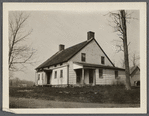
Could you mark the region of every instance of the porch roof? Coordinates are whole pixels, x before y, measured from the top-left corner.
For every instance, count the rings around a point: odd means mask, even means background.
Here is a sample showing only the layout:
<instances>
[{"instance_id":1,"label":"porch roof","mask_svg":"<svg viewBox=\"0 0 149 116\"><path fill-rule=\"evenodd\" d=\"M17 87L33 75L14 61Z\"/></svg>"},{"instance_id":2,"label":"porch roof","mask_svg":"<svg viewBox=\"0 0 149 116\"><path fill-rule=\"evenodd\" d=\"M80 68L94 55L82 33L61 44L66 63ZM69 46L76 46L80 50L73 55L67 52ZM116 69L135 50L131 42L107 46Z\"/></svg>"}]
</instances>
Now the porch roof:
<instances>
[{"instance_id":1,"label":"porch roof","mask_svg":"<svg viewBox=\"0 0 149 116\"><path fill-rule=\"evenodd\" d=\"M53 69L45 68L40 68L42 69L37 69L38 72L43 71L47 72L51 72L52 70Z\"/></svg>"},{"instance_id":2,"label":"porch roof","mask_svg":"<svg viewBox=\"0 0 149 116\"><path fill-rule=\"evenodd\" d=\"M110 69L119 70L123 70L124 72L125 69L117 67L109 66L102 65L94 64L87 63L79 62L73 62L81 67L80 68L82 67L83 68L99 68Z\"/></svg>"}]
</instances>

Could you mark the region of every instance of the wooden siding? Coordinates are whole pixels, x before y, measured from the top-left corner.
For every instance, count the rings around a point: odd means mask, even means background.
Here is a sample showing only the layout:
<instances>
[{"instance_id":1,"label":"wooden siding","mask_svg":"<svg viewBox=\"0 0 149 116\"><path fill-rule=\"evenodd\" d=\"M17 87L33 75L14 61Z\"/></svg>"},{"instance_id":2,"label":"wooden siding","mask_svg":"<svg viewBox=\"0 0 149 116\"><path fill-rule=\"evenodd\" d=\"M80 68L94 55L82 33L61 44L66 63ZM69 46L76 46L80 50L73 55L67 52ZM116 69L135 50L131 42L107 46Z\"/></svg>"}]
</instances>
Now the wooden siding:
<instances>
[{"instance_id":1,"label":"wooden siding","mask_svg":"<svg viewBox=\"0 0 149 116\"><path fill-rule=\"evenodd\" d=\"M40 85L44 85L45 80L44 82L45 77L44 76L44 72L42 71L43 72L38 72L37 75L37 77L36 76L37 80L37 84ZM38 77L40 78L39 79L38 81ZM38 75L39 75L41 76L39 76Z\"/></svg>"},{"instance_id":2,"label":"wooden siding","mask_svg":"<svg viewBox=\"0 0 149 116\"><path fill-rule=\"evenodd\" d=\"M138 69L133 76L131 78L131 85L134 86L135 86L134 82L136 81L140 81L140 71Z\"/></svg>"},{"instance_id":3,"label":"wooden siding","mask_svg":"<svg viewBox=\"0 0 149 116\"><path fill-rule=\"evenodd\" d=\"M82 62L81 59L81 53L85 53L86 55L86 63L99 64L103 65L107 65L112 66L111 62L110 62L104 54L96 43L97 42L93 41L90 43L80 51L72 58L68 61L78 62ZM105 64L101 64L101 56L104 56L105 58Z\"/></svg>"},{"instance_id":4,"label":"wooden siding","mask_svg":"<svg viewBox=\"0 0 149 116\"><path fill-rule=\"evenodd\" d=\"M58 65L55 67L56 66L52 66L48 69L52 69L50 80L49 80L51 85L58 85L67 84L67 79L68 77L67 74L68 76L67 71L67 64L65 63L62 65ZM43 71L39 72L38 71L35 75L35 79L36 85L46 85L47 83L47 73ZM60 71L63 70L63 76L64 77L60 78ZM55 71L57 71L57 78L55 78ZM38 80L38 73L40 76L40 80Z\"/></svg>"},{"instance_id":5,"label":"wooden siding","mask_svg":"<svg viewBox=\"0 0 149 116\"><path fill-rule=\"evenodd\" d=\"M119 79L115 79L115 70L103 69L103 78L99 78L99 69L96 69L95 73L96 75L96 85L112 85L121 84L125 84L125 72L123 71L118 71L119 75Z\"/></svg>"},{"instance_id":6,"label":"wooden siding","mask_svg":"<svg viewBox=\"0 0 149 116\"><path fill-rule=\"evenodd\" d=\"M53 69L51 78L50 82L51 80L50 84L53 85L60 85L67 84L67 76L68 78L67 73L67 66L63 66L65 67L61 67ZM63 70L63 77L60 77L60 71ZM55 78L55 71L57 71L57 78Z\"/></svg>"},{"instance_id":7,"label":"wooden siding","mask_svg":"<svg viewBox=\"0 0 149 116\"><path fill-rule=\"evenodd\" d=\"M37 87L38 83L38 74L39 73L35 72L35 84Z\"/></svg>"},{"instance_id":8,"label":"wooden siding","mask_svg":"<svg viewBox=\"0 0 149 116\"><path fill-rule=\"evenodd\" d=\"M69 84L76 84L76 73L74 69L73 68L73 62L71 61L67 62L69 63Z\"/></svg>"}]
</instances>

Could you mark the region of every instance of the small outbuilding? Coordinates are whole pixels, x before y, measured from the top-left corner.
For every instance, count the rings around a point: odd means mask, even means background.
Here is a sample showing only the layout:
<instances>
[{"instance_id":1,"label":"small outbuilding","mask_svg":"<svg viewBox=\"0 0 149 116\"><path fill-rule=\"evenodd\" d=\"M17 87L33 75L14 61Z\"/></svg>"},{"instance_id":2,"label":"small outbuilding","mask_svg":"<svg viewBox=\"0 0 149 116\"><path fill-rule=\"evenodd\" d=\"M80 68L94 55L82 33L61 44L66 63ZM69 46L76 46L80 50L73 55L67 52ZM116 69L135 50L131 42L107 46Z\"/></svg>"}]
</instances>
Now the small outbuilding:
<instances>
[{"instance_id":1,"label":"small outbuilding","mask_svg":"<svg viewBox=\"0 0 149 116\"><path fill-rule=\"evenodd\" d=\"M140 86L140 68L137 66L133 67L132 67L130 71L131 81L131 86Z\"/></svg>"}]
</instances>

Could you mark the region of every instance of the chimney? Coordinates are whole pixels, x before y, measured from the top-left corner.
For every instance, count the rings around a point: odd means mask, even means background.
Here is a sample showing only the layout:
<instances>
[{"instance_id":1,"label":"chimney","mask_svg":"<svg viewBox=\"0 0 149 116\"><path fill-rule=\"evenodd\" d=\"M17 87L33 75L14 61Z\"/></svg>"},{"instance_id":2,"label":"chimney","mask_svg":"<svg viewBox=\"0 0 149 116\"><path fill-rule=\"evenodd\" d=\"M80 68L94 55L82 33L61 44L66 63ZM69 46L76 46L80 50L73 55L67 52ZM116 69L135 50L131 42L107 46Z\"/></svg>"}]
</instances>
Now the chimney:
<instances>
[{"instance_id":1,"label":"chimney","mask_svg":"<svg viewBox=\"0 0 149 116\"><path fill-rule=\"evenodd\" d=\"M94 32L90 31L88 32L87 33L87 40L89 40L93 38L94 38Z\"/></svg>"},{"instance_id":2,"label":"chimney","mask_svg":"<svg viewBox=\"0 0 149 116\"><path fill-rule=\"evenodd\" d=\"M59 51L65 50L64 49L65 45L61 44L59 46Z\"/></svg>"}]
</instances>

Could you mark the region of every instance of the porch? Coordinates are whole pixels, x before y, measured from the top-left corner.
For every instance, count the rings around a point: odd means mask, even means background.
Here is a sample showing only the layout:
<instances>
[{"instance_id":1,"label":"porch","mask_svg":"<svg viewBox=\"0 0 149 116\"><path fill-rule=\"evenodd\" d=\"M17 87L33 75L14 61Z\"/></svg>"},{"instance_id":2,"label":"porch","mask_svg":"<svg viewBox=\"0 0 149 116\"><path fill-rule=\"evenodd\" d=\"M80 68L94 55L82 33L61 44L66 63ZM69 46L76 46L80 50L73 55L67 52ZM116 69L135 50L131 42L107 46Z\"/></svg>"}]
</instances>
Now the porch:
<instances>
[{"instance_id":1,"label":"porch","mask_svg":"<svg viewBox=\"0 0 149 116\"><path fill-rule=\"evenodd\" d=\"M96 83L96 75L95 74L96 68L88 67L82 65L82 66L77 64L73 64L73 68L76 74L76 84L79 85L95 85Z\"/></svg>"},{"instance_id":2,"label":"porch","mask_svg":"<svg viewBox=\"0 0 149 116\"><path fill-rule=\"evenodd\" d=\"M51 84L52 72L52 70L45 70L45 84L48 86L52 85Z\"/></svg>"}]
</instances>

